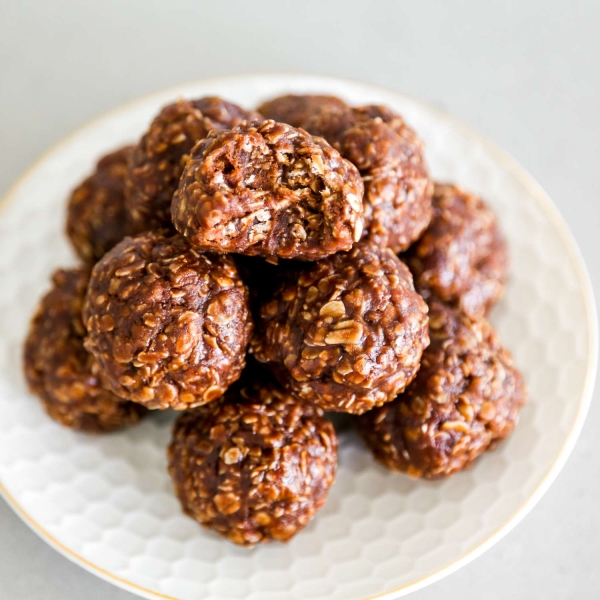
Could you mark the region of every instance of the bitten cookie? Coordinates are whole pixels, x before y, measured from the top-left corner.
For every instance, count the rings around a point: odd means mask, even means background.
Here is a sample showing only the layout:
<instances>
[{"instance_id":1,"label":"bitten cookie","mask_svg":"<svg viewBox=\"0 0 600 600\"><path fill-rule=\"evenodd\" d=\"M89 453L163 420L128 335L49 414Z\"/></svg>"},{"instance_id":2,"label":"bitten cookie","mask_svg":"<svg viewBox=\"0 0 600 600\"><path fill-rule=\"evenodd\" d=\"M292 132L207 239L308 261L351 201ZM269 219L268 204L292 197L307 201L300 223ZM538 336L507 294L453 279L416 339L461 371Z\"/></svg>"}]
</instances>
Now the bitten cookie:
<instances>
[{"instance_id":1,"label":"bitten cookie","mask_svg":"<svg viewBox=\"0 0 600 600\"><path fill-rule=\"evenodd\" d=\"M186 166L172 204L172 220L177 230L193 245L203 250L314 260L348 249L361 237L363 225L363 184L357 169L321 138L314 138L302 130L274 121L244 123L228 132L215 132L195 147Z\"/></svg>"}]
</instances>

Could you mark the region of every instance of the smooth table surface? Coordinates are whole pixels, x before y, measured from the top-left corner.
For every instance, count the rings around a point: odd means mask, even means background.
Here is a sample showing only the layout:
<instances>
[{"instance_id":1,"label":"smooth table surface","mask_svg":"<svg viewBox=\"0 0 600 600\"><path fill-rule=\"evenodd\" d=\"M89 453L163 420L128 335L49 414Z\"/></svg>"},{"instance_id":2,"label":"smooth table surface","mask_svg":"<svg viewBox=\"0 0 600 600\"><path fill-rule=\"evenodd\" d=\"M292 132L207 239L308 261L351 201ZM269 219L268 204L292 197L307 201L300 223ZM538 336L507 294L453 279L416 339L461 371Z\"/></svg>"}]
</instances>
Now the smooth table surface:
<instances>
[{"instance_id":1,"label":"smooth table surface","mask_svg":"<svg viewBox=\"0 0 600 600\"><path fill-rule=\"evenodd\" d=\"M597 172L600 159L600 2L575 0L570 2L533 0L511 1L329 2L306 0L302 3L279 0L252 2L144 1L88 3L71 0L53 2L0 0L0 194L4 193L29 164L62 137L96 115L136 96L184 81L225 74L264 71L296 71L349 77L383 85L416 96L453 114L504 147L537 178L557 204L580 245L597 294L600 298L600 179ZM600 480L598 473L600 410L597 391L582 435L568 463L547 494L518 527L484 555L456 573L410 596L416 600L436 600L441 597L468 599L592 598L600 595ZM85 572L38 539L4 502L0 501L0 598L59 600L70 598L125 600L134 597Z\"/></svg>"}]
</instances>

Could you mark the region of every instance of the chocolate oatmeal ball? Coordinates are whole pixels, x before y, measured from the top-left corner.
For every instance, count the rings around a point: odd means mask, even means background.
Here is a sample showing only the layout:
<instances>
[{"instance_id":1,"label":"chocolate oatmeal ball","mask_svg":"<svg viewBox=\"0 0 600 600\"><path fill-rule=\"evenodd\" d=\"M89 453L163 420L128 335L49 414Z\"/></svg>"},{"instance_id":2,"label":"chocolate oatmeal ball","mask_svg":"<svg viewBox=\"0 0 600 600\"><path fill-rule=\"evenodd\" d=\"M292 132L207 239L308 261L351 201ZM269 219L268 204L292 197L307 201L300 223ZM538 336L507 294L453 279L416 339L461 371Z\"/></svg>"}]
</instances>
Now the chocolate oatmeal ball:
<instances>
[{"instance_id":1,"label":"chocolate oatmeal ball","mask_svg":"<svg viewBox=\"0 0 600 600\"><path fill-rule=\"evenodd\" d=\"M183 414L175 423L172 442L168 450L169 470L184 511L200 523L238 544L248 546L273 540L287 541L303 528L323 505L335 477L337 462L337 439L332 424L324 418L319 408L298 402L265 375L247 379L228 391L224 399Z\"/></svg>"},{"instance_id":2,"label":"chocolate oatmeal ball","mask_svg":"<svg viewBox=\"0 0 600 600\"><path fill-rule=\"evenodd\" d=\"M314 135L323 137L332 144L338 138L339 134L351 125L353 120L352 109L342 100L334 96L320 95L285 95L264 103L257 109L261 114L270 119L304 129Z\"/></svg>"},{"instance_id":3,"label":"chocolate oatmeal ball","mask_svg":"<svg viewBox=\"0 0 600 600\"><path fill-rule=\"evenodd\" d=\"M262 103L256 110L268 119L289 124L294 127L299 127L303 128L307 121L320 111L334 111L343 112L349 110L348 105L342 100L334 96L326 95L303 95L287 94Z\"/></svg>"},{"instance_id":4,"label":"chocolate oatmeal ball","mask_svg":"<svg viewBox=\"0 0 600 600\"><path fill-rule=\"evenodd\" d=\"M281 381L299 399L315 403L324 409L359 414L391 400L413 379L419 367L422 352L429 342L427 328L427 307L421 297L415 292L409 270L390 250L361 242L349 252L338 254L304 269L299 275L293 276L279 288L273 299L262 307L256 335L251 344L252 352L259 361L270 364Z\"/></svg>"},{"instance_id":5,"label":"chocolate oatmeal ball","mask_svg":"<svg viewBox=\"0 0 600 600\"><path fill-rule=\"evenodd\" d=\"M156 230L124 240L103 257L93 270L82 315L88 332L84 346L96 357L107 383L115 394L154 409L172 408L182 410L210 402L221 395L229 385L238 378L245 363L246 348L252 329L247 292L230 257L205 255L190 247L181 236L166 230Z\"/></svg>"},{"instance_id":6,"label":"chocolate oatmeal ball","mask_svg":"<svg viewBox=\"0 0 600 600\"><path fill-rule=\"evenodd\" d=\"M196 100L180 100L163 108L135 149L130 172L126 204L134 232L138 233L159 227L170 226L170 211L171 201L178 184L186 159L192 148L198 141L205 138L211 130L226 130L247 119L259 119L263 117L252 111L247 111L234 104L215 97L209 97Z\"/></svg>"},{"instance_id":7,"label":"chocolate oatmeal ball","mask_svg":"<svg viewBox=\"0 0 600 600\"><path fill-rule=\"evenodd\" d=\"M30 390L39 397L46 411L51 418L68 427L87 432L111 431L136 423L145 412L145 408L130 402L125 402L103 387L95 360L84 348L84 328L80 317L89 277L87 268L59 270L53 275L53 288L42 300L32 321L24 348L24 371Z\"/></svg>"},{"instance_id":8,"label":"chocolate oatmeal ball","mask_svg":"<svg viewBox=\"0 0 600 600\"><path fill-rule=\"evenodd\" d=\"M334 146L359 169L365 184L365 236L378 243L386 245L396 253L404 250L421 235L428 225L432 215L431 202L432 188L423 154L423 143L401 117L383 106L365 106L353 109L354 123L341 134Z\"/></svg>"},{"instance_id":9,"label":"chocolate oatmeal ball","mask_svg":"<svg viewBox=\"0 0 600 600\"><path fill-rule=\"evenodd\" d=\"M125 189L129 168L134 146L127 146L105 156L98 162L95 172L74 190L68 202L67 213L66 232L77 254L87 263L94 263L116 244L129 234L129 227L125 205Z\"/></svg>"},{"instance_id":10,"label":"chocolate oatmeal ball","mask_svg":"<svg viewBox=\"0 0 600 600\"><path fill-rule=\"evenodd\" d=\"M363 185L357 169L321 138L314 138L302 130L274 121L245 122L229 131L212 133L195 147L186 166L172 204L172 219L176 228L192 245L205 250L308 260L315 260L349 248L362 236Z\"/></svg>"},{"instance_id":11,"label":"chocolate oatmeal ball","mask_svg":"<svg viewBox=\"0 0 600 600\"><path fill-rule=\"evenodd\" d=\"M510 353L500 345L496 333L484 318L470 317L459 310L433 299L430 305L430 345L423 354L420 369L414 381L392 402L363 415L359 420L359 428L363 437L377 459L390 469L406 472L413 477L434 478L445 477L468 467L482 452L492 449L510 434L517 423L519 412L526 400L526 390L521 374L514 366Z\"/></svg>"},{"instance_id":12,"label":"chocolate oatmeal ball","mask_svg":"<svg viewBox=\"0 0 600 600\"><path fill-rule=\"evenodd\" d=\"M266 117L278 119L304 129L313 135L323 137L359 169L365 184L364 207L364 236L380 244L387 245L395 252L403 251L423 233L431 218L431 200L432 188L423 154L423 142L405 122L402 117L384 106L370 105L358 107L353 109L335 97L317 96L287 95L264 103L259 109Z\"/></svg>"},{"instance_id":13,"label":"chocolate oatmeal ball","mask_svg":"<svg viewBox=\"0 0 600 600\"><path fill-rule=\"evenodd\" d=\"M509 264L507 247L498 227L495 216L482 200L454 185L436 184L433 201L434 216L429 227L419 241L412 246L405 257L413 273L417 290L426 298L434 296L454 305L469 314L482 317L502 296Z\"/></svg>"}]
</instances>

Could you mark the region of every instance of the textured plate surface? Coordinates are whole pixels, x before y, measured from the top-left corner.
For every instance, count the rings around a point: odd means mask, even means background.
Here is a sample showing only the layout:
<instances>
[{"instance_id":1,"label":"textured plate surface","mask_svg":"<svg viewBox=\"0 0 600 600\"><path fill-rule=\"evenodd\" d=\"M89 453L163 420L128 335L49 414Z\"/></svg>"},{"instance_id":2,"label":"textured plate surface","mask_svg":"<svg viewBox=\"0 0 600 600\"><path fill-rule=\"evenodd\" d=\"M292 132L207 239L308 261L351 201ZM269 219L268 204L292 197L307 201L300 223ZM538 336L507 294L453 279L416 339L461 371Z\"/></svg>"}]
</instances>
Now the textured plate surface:
<instances>
[{"instance_id":1,"label":"textured plate surface","mask_svg":"<svg viewBox=\"0 0 600 600\"><path fill-rule=\"evenodd\" d=\"M370 597L395 598L451 572L486 549L516 524L541 496L564 463L581 428L591 396L597 352L597 330L592 293L580 255L555 208L539 186L504 153L472 131L431 108L393 92L358 83L310 76L261 75L225 78L185 85L135 101L98 119L71 136L42 159L12 188L0 217L0 489L19 514L48 542L90 571L142 596L183 599L360 599ZM308 527L287 545L267 545L250 550L237 547L204 530L181 514L167 475L165 452L173 414L155 414L134 429L103 437L89 437L69 431L47 419L36 399L27 393L20 368L21 347L28 322L54 268L75 263L63 233L65 198L103 153L137 138L160 106L176 98L218 94L250 108L263 99L287 91L311 91L338 94L354 104L385 103L401 112L427 142L427 158L435 178L459 183L485 197L497 213L510 244L513 266L505 298L491 316L504 344L510 348L529 385L531 399L512 438L494 453L484 456L471 470L439 483L413 481L377 466L352 431L342 432L339 475L325 507Z\"/></svg>"}]
</instances>

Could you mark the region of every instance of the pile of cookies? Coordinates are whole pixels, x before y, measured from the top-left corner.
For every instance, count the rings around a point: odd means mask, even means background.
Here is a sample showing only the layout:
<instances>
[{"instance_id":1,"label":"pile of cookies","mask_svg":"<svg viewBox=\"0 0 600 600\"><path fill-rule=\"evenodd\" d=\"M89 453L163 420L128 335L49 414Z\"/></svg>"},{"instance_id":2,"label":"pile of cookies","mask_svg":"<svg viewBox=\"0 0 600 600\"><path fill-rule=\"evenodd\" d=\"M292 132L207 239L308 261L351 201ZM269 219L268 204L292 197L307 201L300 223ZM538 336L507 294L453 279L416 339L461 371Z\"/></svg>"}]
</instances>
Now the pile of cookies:
<instances>
[{"instance_id":1,"label":"pile of cookies","mask_svg":"<svg viewBox=\"0 0 600 600\"><path fill-rule=\"evenodd\" d=\"M337 470L337 437L324 411L348 412L377 460L391 469L426 479L446 477L463 469L510 434L527 397L523 379L484 316L502 294L508 268L507 249L492 212L481 199L454 185L431 182L421 140L399 115L384 106L351 107L338 97L288 94L249 111L217 97L178 101L163 108L138 143L107 154L68 200L66 231L82 266L55 272L52 288L39 305L25 343L24 365L27 382L50 416L62 424L85 432L106 432L132 425L153 409L181 410L168 451L169 471L185 513L239 545L292 538L324 504Z\"/></svg>"}]
</instances>

